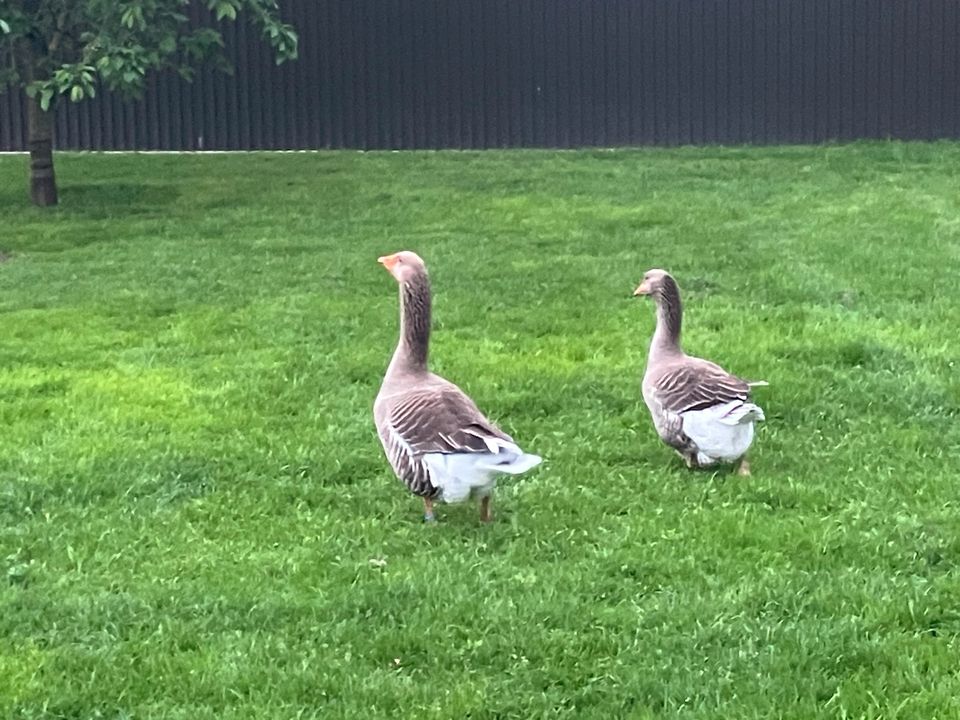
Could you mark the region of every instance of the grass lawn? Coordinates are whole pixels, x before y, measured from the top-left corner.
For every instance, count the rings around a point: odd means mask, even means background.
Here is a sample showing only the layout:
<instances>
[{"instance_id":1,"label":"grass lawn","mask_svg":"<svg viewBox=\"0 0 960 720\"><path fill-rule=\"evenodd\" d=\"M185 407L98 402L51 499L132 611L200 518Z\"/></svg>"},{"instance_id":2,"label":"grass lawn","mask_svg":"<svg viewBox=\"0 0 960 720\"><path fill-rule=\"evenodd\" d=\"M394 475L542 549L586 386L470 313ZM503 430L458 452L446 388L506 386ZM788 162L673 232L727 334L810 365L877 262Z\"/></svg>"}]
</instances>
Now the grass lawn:
<instances>
[{"instance_id":1,"label":"grass lawn","mask_svg":"<svg viewBox=\"0 0 960 720\"><path fill-rule=\"evenodd\" d=\"M960 344L960 144L876 144L839 147L620 151L174 156L59 155L62 207L46 212L26 206L26 159L1 157L0 305L0 717L21 718L795 718L960 718ZM463 386L487 413L546 463L526 476L500 484L491 527L479 524L475 506L439 506L436 527L421 524L421 504L393 477L376 438L370 409L398 332L396 284L375 261L379 254L413 248L426 258L435 288L433 368ZM743 376L770 381L756 396L768 415L752 452L753 478L688 470L657 438L638 391L654 307L629 295L644 271L657 265L673 270L686 296L685 346Z\"/></svg>"}]
</instances>

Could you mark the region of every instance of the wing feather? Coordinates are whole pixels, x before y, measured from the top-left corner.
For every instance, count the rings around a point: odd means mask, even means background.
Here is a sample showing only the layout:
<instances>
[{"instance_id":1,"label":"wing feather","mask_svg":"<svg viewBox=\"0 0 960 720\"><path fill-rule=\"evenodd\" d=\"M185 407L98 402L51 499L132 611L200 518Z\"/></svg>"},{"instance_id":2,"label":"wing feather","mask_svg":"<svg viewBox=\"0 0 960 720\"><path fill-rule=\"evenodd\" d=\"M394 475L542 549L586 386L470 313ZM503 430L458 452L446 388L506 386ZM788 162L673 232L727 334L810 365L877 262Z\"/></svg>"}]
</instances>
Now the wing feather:
<instances>
[{"instance_id":1,"label":"wing feather","mask_svg":"<svg viewBox=\"0 0 960 720\"><path fill-rule=\"evenodd\" d=\"M704 409L736 400L747 401L750 395L750 385L745 381L727 372L717 365L708 361L689 358L687 362L668 367L654 380L653 389L657 400L667 411L678 414L690 411Z\"/></svg>"},{"instance_id":2,"label":"wing feather","mask_svg":"<svg viewBox=\"0 0 960 720\"><path fill-rule=\"evenodd\" d=\"M497 427L482 414L475 404L461 389L451 384L433 384L408 390L393 402L386 419L392 430L409 448L414 455L433 453L460 453L497 452L504 443L515 445L513 439Z\"/></svg>"}]
</instances>

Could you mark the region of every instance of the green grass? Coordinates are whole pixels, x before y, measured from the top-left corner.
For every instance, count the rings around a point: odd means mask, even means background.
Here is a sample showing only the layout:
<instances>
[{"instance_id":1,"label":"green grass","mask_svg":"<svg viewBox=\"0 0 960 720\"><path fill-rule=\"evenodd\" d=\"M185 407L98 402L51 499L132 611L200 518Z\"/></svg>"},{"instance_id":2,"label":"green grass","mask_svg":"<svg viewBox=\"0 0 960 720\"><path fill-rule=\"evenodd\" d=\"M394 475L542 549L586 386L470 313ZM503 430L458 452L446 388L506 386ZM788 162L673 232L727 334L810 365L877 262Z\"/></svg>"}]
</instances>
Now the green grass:
<instances>
[{"instance_id":1,"label":"green grass","mask_svg":"<svg viewBox=\"0 0 960 720\"><path fill-rule=\"evenodd\" d=\"M0 295L0 718L146 718L947 718L960 716L960 374L960 193L960 144L876 144L841 147L622 151L186 156L59 155L62 206L46 213L25 205L25 158L1 159ZM426 257L435 287L434 369L464 386L486 412L546 463L530 475L501 483L492 526L480 526L475 506L441 506L437 527L423 526L420 505L391 475L374 433L370 409L398 330L396 287L375 258L403 248ZM629 295L646 268L672 269L686 298L685 347L747 377L770 381L757 395L768 416L752 452L754 477L690 471L658 441L638 392L654 310Z\"/></svg>"}]
</instances>

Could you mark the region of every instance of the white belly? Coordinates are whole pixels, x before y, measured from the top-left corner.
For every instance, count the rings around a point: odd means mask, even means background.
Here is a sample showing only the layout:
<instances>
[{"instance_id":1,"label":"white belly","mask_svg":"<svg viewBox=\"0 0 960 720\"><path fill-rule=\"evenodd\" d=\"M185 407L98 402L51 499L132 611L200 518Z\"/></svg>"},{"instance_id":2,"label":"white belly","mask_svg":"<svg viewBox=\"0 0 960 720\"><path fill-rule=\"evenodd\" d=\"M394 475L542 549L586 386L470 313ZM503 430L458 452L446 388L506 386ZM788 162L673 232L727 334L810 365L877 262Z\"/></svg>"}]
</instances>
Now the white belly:
<instances>
[{"instance_id":1,"label":"white belly","mask_svg":"<svg viewBox=\"0 0 960 720\"><path fill-rule=\"evenodd\" d=\"M495 487L497 476L501 474L519 474L541 463L541 457L525 453L515 447L515 451L502 450L498 453L428 453L422 457L428 468L432 484L442 490L441 499L449 503L463 502L472 496L489 495Z\"/></svg>"},{"instance_id":2,"label":"white belly","mask_svg":"<svg viewBox=\"0 0 960 720\"><path fill-rule=\"evenodd\" d=\"M762 419L762 411L754 405L736 402L745 412L737 412L738 418L732 422L728 412L733 403L681 414L683 432L696 444L698 451L698 462L702 465L709 465L719 462L732 463L744 456L752 443L755 431L754 419Z\"/></svg>"}]
</instances>

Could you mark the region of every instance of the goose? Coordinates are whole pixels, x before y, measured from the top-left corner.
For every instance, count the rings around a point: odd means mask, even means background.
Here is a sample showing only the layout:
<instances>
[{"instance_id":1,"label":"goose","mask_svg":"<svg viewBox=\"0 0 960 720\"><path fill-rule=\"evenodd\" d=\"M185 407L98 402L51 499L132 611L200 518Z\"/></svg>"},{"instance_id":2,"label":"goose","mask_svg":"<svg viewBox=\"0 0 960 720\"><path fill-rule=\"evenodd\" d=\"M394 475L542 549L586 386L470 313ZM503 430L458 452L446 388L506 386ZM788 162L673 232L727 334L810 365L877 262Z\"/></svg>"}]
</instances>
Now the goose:
<instances>
[{"instance_id":1,"label":"goose","mask_svg":"<svg viewBox=\"0 0 960 720\"><path fill-rule=\"evenodd\" d=\"M708 467L720 463L738 463L737 474L750 475L750 466L746 456L754 438L755 422L764 420L764 411L750 400L751 388L768 385L765 381L749 382L731 374L715 363L687 355L681 347L682 306L678 284L668 272L660 269L650 269L634 292L634 296L651 296L657 305L656 327L650 343L648 358L642 382L642 393L661 441L676 450L690 468Z\"/></svg>"},{"instance_id":2,"label":"goose","mask_svg":"<svg viewBox=\"0 0 960 720\"><path fill-rule=\"evenodd\" d=\"M480 518L483 523L491 521L490 498L500 474L520 475L541 463L542 457L524 452L513 439L482 414L474 402L455 384L429 371L427 364L431 326L431 286L424 261L414 252L402 251L377 259L399 284L400 316L399 340L374 403L373 414L379 438L393 471L411 492L423 499L425 523L435 521L433 502L459 503L473 497L480 497Z\"/></svg>"}]
</instances>

